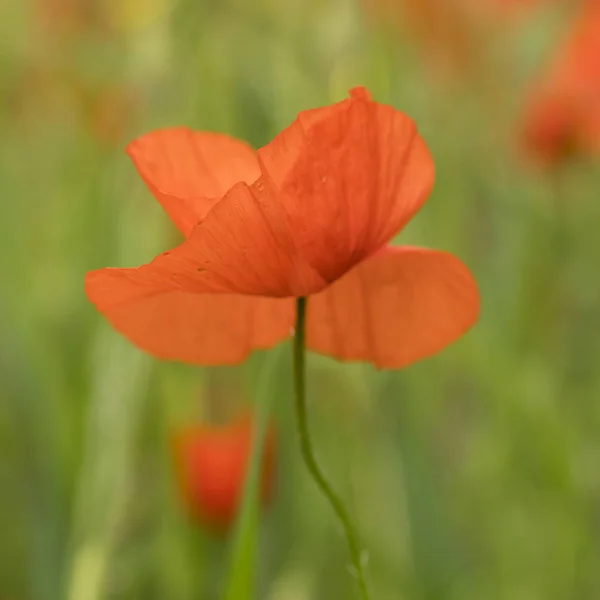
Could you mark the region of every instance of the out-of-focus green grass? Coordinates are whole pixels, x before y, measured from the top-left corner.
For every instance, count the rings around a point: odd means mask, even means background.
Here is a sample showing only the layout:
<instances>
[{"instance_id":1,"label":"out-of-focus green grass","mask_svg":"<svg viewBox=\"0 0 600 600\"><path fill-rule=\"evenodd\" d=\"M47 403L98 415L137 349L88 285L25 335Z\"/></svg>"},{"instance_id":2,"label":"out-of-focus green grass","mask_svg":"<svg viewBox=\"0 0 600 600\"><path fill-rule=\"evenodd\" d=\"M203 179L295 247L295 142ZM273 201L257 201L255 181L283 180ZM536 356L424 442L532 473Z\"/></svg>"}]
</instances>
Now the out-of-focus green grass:
<instances>
[{"instance_id":1,"label":"out-of-focus green grass","mask_svg":"<svg viewBox=\"0 0 600 600\"><path fill-rule=\"evenodd\" d=\"M341 100L352 85L367 84L377 99L394 104L415 118L434 155L439 175L431 199L401 240L454 251L472 267L480 284L483 302L481 322L468 336L438 356L401 372L387 373L310 356L309 397L318 456L337 489L347 498L370 556L369 573L374 599L594 599L600 594L600 468L600 240L597 234L600 171L587 163L550 176L529 170L515 153L515 120L529 81L563 23L549 10L499 36L484 79L444 86L428 77L411 42L370 33L358 8L350 0L273 2L165 0L97 3L98 19L53 33L37 24L39 2L4 3L0 9L0 179L3 193L0 216L0 600L188 599L221 597L229 559L229 547L188 522L175 495L167 440L174 427L198 416L197 398L211 371L157 362L132 348L103 322L83 296L84 272L106 265L133 265L145 262L177 239L168 222L121 150L128 139L152 128L177 124L232 133L258 146L267 142L302 109ZM353 591L344 541L331 512L306 475L298 456L291 407L290 361L283 360L271 385L280 441L277 499L261 526L257 598L279 600L351 598ZM228 372L254 398L265 353ZM493 102L483 86L494 84Z\"/></svg>"}]
</instances>

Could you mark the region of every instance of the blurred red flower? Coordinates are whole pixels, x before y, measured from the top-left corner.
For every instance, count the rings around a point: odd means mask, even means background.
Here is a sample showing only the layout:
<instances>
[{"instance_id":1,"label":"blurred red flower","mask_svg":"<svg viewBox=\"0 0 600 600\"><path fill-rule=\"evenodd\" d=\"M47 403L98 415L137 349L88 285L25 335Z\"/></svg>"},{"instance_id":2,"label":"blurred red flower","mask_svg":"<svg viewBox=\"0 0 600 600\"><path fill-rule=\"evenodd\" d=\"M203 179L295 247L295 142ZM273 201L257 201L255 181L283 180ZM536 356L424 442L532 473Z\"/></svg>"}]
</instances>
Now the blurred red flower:
<instances>
[{"instance_id":1,"label":"blurred red flower","mask_svg":"<svg viewBox=\"0 0 600 600\"><path fill-rule=\"evenodd\" d=\"M178 430L173 437L173 456L180 491L183 499L191 515L215 530L224 532L233 524L242 498L247 470L251 459L253 424L252 415L245 415L223 426L195 425ZM260 485L260 495L263 507L267 506L271 498L274 476L276 445L275 425L271 423L265 436Z\"/></svg>"},{"instance_id":2,"label":"blurred red flower","mask_svg":"<svg viewBox=\"0 0 600 600\"><path fill-rule=\"evenodd\" d=\"M557 0L488 0L487 4L490 8L499 10L503 12L511 13L533 8L539 5L557 3ZM480 4L480 0L470 0L473 4L477 3Z\"/></svg>"},{"instance_id":3,"label":"blurred red flower","mask_svg":"<svg viewBox=\"0 0 600 600\"><path fill-rule=\"evenodd\" d=\"M478 63L482 38L478 28L471 18L464 0L362 0L366 15L374 18L383 24L391 23L394 27L396 37L399 30L402 38L407 36L415 41L422 52L423 58L434 71L441 71L462 77Z\"/></svg>"},{"instance_id":4,"label":"blurred red flower","mask_svg":"<svg viewBox=\"0 0 600 600\"><path fill-rule=\"evenodd\" d=\"M97 142L104 145L113 146L119 142L132 117L135 100L135 94L125 88L114 85L97 90L87 95L86 114L90 131Z\"/></svg>"},{"instance_id":5,"label":"blurred red flower","mask_svg":"<svg viewBox=\"0 0 600 600\"><path fill-rule=\"evenodd\" d=\"M40 25L55 38L59 38L68 35L75 35L80 33L87 27L93 25L96 20L95 12L90 3L83 2L82 0L34 0L33 5L33 11Z\"/></svg>"},{"instance_id":6,"label":"blurred red flower","mask_svg":"<svg viewBox=\"0 0 600 600\"><path fill-rule=\"evenodd\" d=\"M526 149L535 160L547 166L553 166L571 157L600 153L600 0L586 0L575 18L568 34L557 50L548 69L533 93L526 112L524 128L524 142Z\"/></svg>"},{"instance_id":7,"label":"blurred red flower","mask_svg":"<svg viewBox=\"0 0 600 600\"><path fill-rule=\"evenodd\" d=\"M145 182L187 239L179 246L155 258L150 264L130 269L102 269L87 274L85 287L89 298L117 329L141 348L161 358L204 364L237 363L253 349L270 347L294 334L294 298L308 295L307 347L343 360L367 360L380 367L398 368L437 352L469 329L478 318L479 300L476 284L467 268L451 254L422 248L387 246L388 242L403 228L423 205L434 183L433 160L412 119L391 107L374 102L364 88L353 89L350 99L322 108L305 111L268 145L255 152L243 142L223 135L178 128L155 131L133 142L128 150Z\"/></svg>"}]
</instances>

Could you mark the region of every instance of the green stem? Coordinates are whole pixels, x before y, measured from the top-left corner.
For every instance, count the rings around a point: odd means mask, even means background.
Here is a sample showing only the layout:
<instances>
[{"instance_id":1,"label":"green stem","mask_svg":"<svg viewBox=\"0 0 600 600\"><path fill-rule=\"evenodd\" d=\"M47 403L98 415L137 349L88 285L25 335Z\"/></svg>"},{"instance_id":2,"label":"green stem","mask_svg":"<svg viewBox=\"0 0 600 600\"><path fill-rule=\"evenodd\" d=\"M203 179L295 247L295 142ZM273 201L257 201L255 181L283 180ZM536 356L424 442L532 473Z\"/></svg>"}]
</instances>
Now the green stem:
<instances>
[{"instance_id":1,"label":"green stem","mask_svg":"<svg viewBox=\"0 0 600 600\"><path fill-rule=\"evenodd\" d=\"M315 458L308 429L305 386L305 323L307 298L297 298L297 316L294 342L293 365L294 376L295 408L302 456L306 465L316 484L327 498L338 518L343 526L348 544L354 573L357 579L363 600L369 600L357 534L350 518L341 500L328 483Z\"/></svg>"}]
</instances>

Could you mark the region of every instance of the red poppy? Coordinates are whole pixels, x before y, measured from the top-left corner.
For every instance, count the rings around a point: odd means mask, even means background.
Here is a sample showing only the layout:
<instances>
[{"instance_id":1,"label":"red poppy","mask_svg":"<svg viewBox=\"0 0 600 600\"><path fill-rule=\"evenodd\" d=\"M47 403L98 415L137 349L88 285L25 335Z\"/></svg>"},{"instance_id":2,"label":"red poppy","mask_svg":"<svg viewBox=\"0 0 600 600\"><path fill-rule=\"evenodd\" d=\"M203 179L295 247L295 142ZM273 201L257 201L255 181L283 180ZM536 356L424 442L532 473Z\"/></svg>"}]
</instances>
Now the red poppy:
<instances>
[{"instance_id":1,"label":"red poppy","mask_svg":"<svg viewBox=\"0 0 600 600\"><path fill-rule=\"evenodd\" d=\"M596 0L587 0L577 16L567 37L558 49L549 69L535 91L527 110L524 131L524 144L531 156L543 164L552 166L572 156L596 154L600 152L600 2Z\"/></svg>"},{"instance_id":2,"label":"red poppy","mask_svg":"<svg viewBox=\"0 0 600 600\"><path fill-rule=\"evenodd\" d=\"M400 29L402 40L406 37L414 40L418 45L426 62L435 71L461 76L476 66L481 54L481 34L470 17L465 1L429 0L363 0L364 9L368 17L373 17L384 24L392 23L395 29Z\"/></svg>"},{"instance_id":3,"label":"red poppy","mask_svg":"<svg viewBox=\"0 0 600 600\"><path fill-rule=\"evenodd\" d=\"M506 13L513 13L530 9L542 4L549 4L551 0L488 0L487 5L488 8L499 10ZM480 0L471 0L473 4L480 4ZM553 0L555 4L556 0Z\"/></svg>"},{"instance_id":4,"label":"red poppy","mask_svg":"<svg viewBox=\"0 0 600 600\"><path fill-rule=\"evenodd\" d=\"M187 507L192 515L215 530L226 531L234 521L242 498L247 470L251 459L253 424L251 416L245 416L224 426L196 425L179 430L173 437L173 453L180 491ZM275 460L276 443L275 428L272 422L267 430L262 460L260 496L263 507L267 506L272 494Z\"/></svg>"},{"instance_id":5,"label":"red poppy","mask_svg":"<svg viewBox=\"0 0 600 600\"><path fill-rule=\"evenodd\" d=\"M35 0L34 5L34 12L42 27L53 34L54 39L65 35L80 33L85 27L90 25L93 20L90 7L80 0Z\"/></svg>"},{"instance_id":6,"label":"red poppy","mask_svg":"<svg viewBox=\"0 0 600 600\"><path fill-rule=\"evenodd\" d=\"M90 130L96 141L103 145L115 145L121 137L131 116L134 102L133 94L124 87L113 86L102 89L86 91L84 108Z\"/></svg>"},{"instance_id":7,"label":"red poppy","mask_svg":"<svg viewBox=\"0 0 600 600\"><path fill-rule=\"evenodd\" d=\"M179 128L156 131L133 141L128 150L145 182L187 239L179 246L155 258L150 264L130 269L102 269L86 275L86 294L113 326L141 348L161 358L206 364L234 363L243 360L252 349L271 347L294 333L294 298L308 295L307 347L343 360L367 360L380 367L398 368L437 352L469 329L478 318L479 300L476 284L467 268L456 257L441 251L387 245L420 209L433 187L434 169L432 158L412 119L391 107L374 102L364 88L357 88L341 103L300 113L296 121L257 153L241 141L222 135Z\"/></svg>"}]
</instances>

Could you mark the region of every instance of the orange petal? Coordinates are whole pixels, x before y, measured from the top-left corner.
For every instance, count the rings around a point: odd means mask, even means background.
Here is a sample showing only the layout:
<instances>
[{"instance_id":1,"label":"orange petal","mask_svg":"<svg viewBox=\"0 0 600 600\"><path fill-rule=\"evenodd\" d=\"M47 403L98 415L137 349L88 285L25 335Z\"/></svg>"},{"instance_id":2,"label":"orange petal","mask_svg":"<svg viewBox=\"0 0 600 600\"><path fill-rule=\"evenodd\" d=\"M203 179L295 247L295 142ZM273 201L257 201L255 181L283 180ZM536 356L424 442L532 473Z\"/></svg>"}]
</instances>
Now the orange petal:
<instances>
[{"instance_id":1,"label":"orange petal","mask_svg":"<svg viewBox=\"0 0 600 600\"><path fill-rule=\"evenodd\" d=\"M133 269L106 269L90 274L95 301L100 309L106 304L111 306L168 291L181 291L197 293L226 293L278 297L306 295L322 289L326 283L299 256L291 240L292 235L273 188L261 178L251 186L241 183L235 185L193 230L189 238L176 248L157 257L149 264Z\"/></svg>"},{"instance_id":2,"label":"orange petal","mask_svg":"<svg viewBox=\"0 0 600 600\"><path fill-rule=\"evenodd\" d=\"M258 151L262 171L269 175L278 190L294 236L294 243L303 257L327 282L331 282L381 247L400 231L426 200L434 182L434 164L425 143L417 132L415 124L409 117L389 106L373 102L363 87L351 91L351 98L328 107L302 112L294 123L280 134L272 143Z\"/></svg>"},{"instance_id":3,"label":"orange petal","mask_svg":"<svg viewBox=\"0 0 600 600\"><path fill-rule=\"evenodd\" d=\"M151 191L183 234L187 237L195 225L202 220L213 205L237 182L253 183L260 174L256 154L253 149L244 142L222 134L194 131L184 127L167 129L156 130L133 141L127 149L137 169Z\"/></svg>"},{"instance_id":4,"label":"orange petal","mask_svg":"<svg viewBox=\"0 0 600 600\"><path fill-rule=\"evenodd\" d=\"M308 300L307 346L314 351L343 360L369 361L381 368L400 368L436 353L466 332L477 321L480 302L476 284L468 269L453 255L439 251L406 247L388 247L358 266L334 284Z\"/></svg>"},{"instance_id":5,"label":"orange petal","mask_svg":"<svg viewBox=\"0 0 600 600\"><path fill-rule=\"evenodd\" d=\"M269 348L290 336L294 322L294 308L292 300L233 295L209 294L193 294L175 290L159 291L158 285L154 294L144 296L128 294L128 287L119 287L119 279L113 278L114 272L128 271L116 269L103 269L88 274L86 278L86 291L90 299L110 322L113 327L141 349L161 359L181 361L194 364L209 365L235 364L243 361L252 350Z\"/></svg>"}]
</instances>

